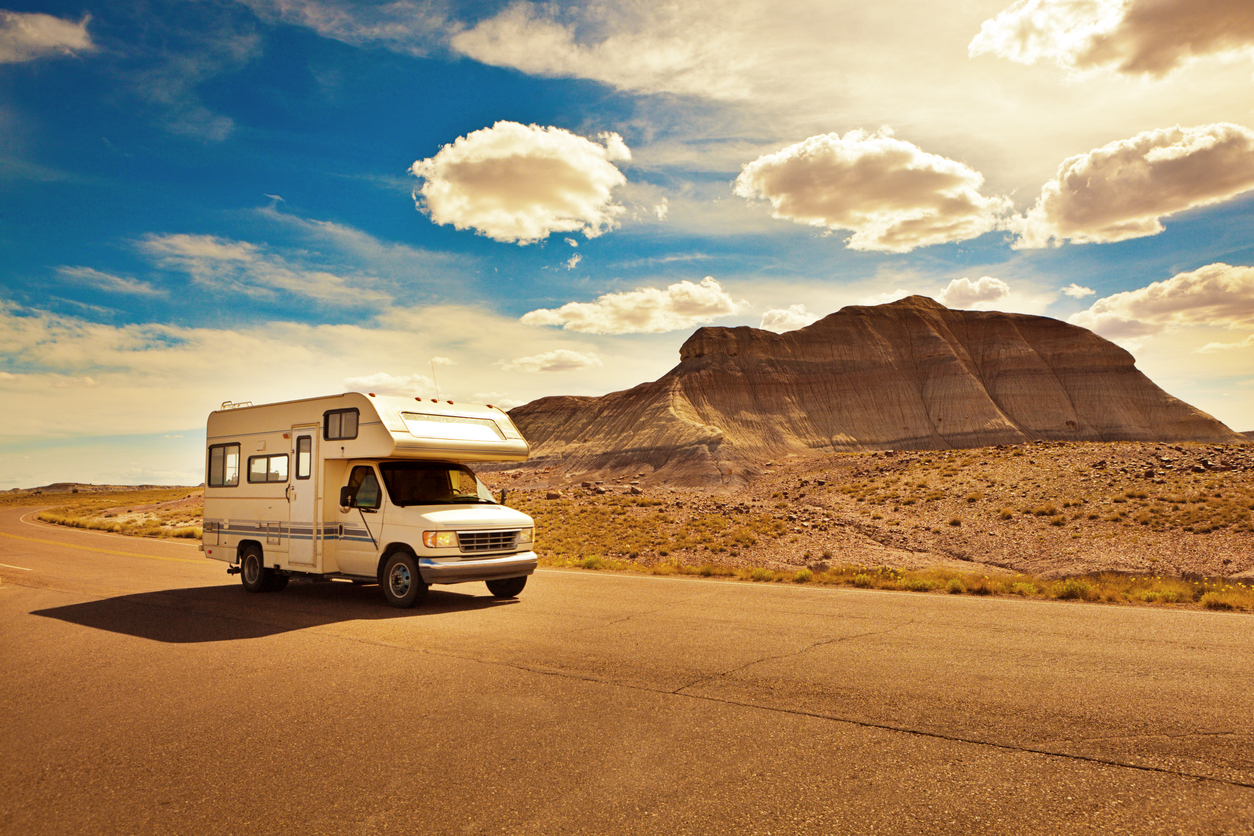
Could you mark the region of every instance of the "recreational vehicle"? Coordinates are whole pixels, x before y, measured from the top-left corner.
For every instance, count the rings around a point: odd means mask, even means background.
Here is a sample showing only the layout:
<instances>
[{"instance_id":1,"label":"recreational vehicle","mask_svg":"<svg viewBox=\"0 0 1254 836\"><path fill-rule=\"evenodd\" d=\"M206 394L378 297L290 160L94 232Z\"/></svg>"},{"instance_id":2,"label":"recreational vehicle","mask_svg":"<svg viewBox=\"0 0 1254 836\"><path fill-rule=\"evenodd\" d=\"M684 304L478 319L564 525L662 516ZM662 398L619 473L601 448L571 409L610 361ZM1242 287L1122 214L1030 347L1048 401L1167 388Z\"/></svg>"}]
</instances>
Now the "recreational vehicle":
<instances>
[{"instance_id":1,"label":"recreational vehicle","mask_svg":"<svg viewBox=\"0 0 1254 836\"><path fill-rule=\"evenodd\" d=\"M484 581L494 597L517 597L536 566L533 519L497 501L468 465L478 462L526 460L530 448L510 419L500 408L427 399L347 394L262 405L226 403L208 416L203 549L208 557L228 563L227 572L239 574L248 592L280 591L291 578L338 579L380 584L389 605L410 608L425 595L429 585Z\"/></svg>"}]
</instances>

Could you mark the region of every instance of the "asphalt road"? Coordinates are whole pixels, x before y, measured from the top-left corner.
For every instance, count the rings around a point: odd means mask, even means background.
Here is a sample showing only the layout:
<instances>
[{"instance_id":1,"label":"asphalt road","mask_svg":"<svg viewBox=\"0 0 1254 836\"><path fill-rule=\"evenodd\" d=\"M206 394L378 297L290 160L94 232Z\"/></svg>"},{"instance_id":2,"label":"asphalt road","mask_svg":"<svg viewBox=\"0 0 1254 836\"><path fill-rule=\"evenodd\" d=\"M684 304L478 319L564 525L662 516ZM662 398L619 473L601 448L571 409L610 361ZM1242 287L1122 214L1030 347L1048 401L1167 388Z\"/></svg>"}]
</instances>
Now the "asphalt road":
<instances>
[{"instance_id":1,"label":"asphalt road","mask_svg":"<svg viewBox=\"0 0 1254 836\"><path fill-rule=\"evenodd\" d=\"M495 601L481 584L436 588L415 611L389 609L376 587L293 583L282 593L252 596L192 544L137 540L30 524L27 509L0 509L0 834L381 834L388 833L665 834L1254 833L1254 616L553 571L538 572L518 601Z\"/></svg>"}]
</instances>

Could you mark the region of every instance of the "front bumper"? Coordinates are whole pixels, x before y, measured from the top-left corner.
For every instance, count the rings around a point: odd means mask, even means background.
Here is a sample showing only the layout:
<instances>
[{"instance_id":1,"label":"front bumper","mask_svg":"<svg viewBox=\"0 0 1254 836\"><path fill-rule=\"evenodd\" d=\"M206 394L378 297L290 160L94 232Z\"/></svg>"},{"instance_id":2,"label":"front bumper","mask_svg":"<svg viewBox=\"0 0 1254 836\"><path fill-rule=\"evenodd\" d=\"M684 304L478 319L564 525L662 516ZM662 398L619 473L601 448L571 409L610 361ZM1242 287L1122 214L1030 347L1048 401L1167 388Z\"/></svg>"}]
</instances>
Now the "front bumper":
<instances>
[{"instance_id":1,"label":"front bumper","mask_svg":"<svg viewBox=\"0 0 1254 836\"><path fill-rule=\"evenodd\" d=\"M476 581L485 581L530 575L536 569L538 561L535 552L526 552L491 558L440 560L425 557L419 558L419 571L424 582L428 584L447 584Z\"/></svg>"}]
</instances>

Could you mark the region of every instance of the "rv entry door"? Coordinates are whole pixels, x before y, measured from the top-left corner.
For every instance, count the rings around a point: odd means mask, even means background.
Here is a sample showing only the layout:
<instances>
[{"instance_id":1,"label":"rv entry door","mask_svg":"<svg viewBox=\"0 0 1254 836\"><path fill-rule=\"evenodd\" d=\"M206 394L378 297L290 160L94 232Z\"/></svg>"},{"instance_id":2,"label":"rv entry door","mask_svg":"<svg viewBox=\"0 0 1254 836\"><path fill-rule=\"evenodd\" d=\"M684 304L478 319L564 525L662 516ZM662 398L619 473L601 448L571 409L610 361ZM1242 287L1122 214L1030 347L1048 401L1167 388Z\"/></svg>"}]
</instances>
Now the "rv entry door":
<instances>
[{"instance_id":1,"label":"rv entry door","mask_svg":"<svg viewBox=\"0 0 1254 836\"><path fill-rule=\"evenodd\" d=\"M319 470L315 464L317 460L318 428L314 427L293 427L291 435L293 439L293 477L288 490L290 531L289 562L312 565L318 561L320 537L316 498L318 490Z\"/></svg>"}]
</instances>

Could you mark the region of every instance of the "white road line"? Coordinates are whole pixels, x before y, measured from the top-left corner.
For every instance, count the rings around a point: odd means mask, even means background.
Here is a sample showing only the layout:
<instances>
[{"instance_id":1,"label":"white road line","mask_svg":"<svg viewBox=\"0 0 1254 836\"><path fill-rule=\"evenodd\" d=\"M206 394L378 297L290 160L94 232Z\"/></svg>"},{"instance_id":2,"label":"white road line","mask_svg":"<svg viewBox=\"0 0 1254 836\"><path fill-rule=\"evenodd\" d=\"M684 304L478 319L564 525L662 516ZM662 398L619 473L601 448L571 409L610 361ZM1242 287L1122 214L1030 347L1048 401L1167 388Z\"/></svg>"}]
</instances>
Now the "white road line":
<instances>
[{"instance_id":1,"label":"white road line","mask_svg":"<svg viewBox=\"0 0 1254 836\"><path fill-rule=\"evenodd\" d=\"M23 571L35 571L29 568L17 566L6 564L0 564L0 568L5 568L18 570Z\"/></svg>"}]
</instances>

